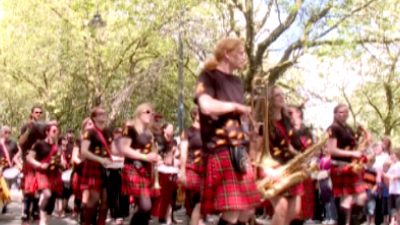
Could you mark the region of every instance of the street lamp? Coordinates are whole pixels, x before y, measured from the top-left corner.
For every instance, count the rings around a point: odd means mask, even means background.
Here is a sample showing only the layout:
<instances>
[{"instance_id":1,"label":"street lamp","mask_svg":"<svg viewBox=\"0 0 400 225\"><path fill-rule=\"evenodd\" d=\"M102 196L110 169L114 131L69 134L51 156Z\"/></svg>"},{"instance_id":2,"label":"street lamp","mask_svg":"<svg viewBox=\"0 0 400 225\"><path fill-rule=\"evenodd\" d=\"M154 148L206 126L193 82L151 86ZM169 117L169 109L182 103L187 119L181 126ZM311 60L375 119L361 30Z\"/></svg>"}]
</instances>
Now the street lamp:
<instances>
[{"instance_id":1,"label":"street lamp","mask_svg":"<svg viewBox=\"0 0 400 225\"><path fill-rule=\"evenodd\" d=\"M96 13L90 21L88 25L90 26L88 27L97 28L101 28L106 26L106 23L102 18L98 10L98 8Z\"/></svg>"}]
</instances>

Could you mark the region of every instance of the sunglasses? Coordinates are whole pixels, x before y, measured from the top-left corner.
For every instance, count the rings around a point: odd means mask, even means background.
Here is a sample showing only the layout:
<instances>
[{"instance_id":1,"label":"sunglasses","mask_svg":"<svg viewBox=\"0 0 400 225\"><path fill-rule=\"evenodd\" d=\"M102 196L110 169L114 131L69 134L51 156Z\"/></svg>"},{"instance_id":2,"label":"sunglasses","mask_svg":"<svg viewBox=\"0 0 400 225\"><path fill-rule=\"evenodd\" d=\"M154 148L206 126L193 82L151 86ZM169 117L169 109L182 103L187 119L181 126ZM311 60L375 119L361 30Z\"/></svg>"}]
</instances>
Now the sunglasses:
<instances>
[{"instance_id":1,"label":"sunglasses","mask_svg":"<svg viewBox=\"0 0 400 225\"><path fill-rule=\"evenodd\" d=\"M147 114L152 114L154 113L150 110L145 110L147 111L143 111L142 113Z\"/></svg>"},{"instance_id":2,"label":"sunglasses","mask_svg":"<svg viewBox=\"0 0 400 225\"><path fill-rule=\"evenodd\" d=\"M35 112L33 113L35 114L42 114L42 111L37 111Z\"/></svg>"},{"instance_id":3,"label":"sunglasses","mask_svg":"<svg viewBox=\"0 0 400 225\"><path fill-rule=\"evenodd\" d=\"M58 133L58 130L54 129L50 131L53 135L54 134Z\"/></svg>"},{"instance_id":4,"label":"sunglasses","mask_svg":"<svg viewBox=\"0 0 400 225\"><path fill-rule=\"evenodd\" d=\"M4 134L11 134L11 131L4 131Z\"/></svg>"}]
</instances>

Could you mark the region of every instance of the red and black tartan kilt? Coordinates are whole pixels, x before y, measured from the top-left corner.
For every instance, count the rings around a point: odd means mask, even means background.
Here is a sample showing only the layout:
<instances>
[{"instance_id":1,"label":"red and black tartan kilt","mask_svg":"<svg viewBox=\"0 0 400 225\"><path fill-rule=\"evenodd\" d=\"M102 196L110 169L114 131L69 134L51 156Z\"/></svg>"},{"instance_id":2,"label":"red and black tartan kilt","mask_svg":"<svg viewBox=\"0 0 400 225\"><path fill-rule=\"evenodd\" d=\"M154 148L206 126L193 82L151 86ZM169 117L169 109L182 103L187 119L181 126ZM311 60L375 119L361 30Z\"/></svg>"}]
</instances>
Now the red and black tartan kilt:
<instances>
[{"instance_id":1,"label":"red and black tartan kilt","mask_svg":"<svg viewBox=\"0 0 400 225\"><path fill-rule=\"evenodd\" d=\"M258 206L261 202L261 197L256 187L256 181L255 174L249 162L246 174L240 174L235 172L232 165L228 149L224 149L212 154L208 155L205 161L205 175L201 189L201 212L204 214L209 214L227 211L235 211L252 209Z\"/></svg>"},{"instance_id":2,"label":"red and black tartan kilt","mask_svg":"<svg viewBox=\"0 0 400 225\"><path fill-rule=\"evenodd\" d=\"M80 190L81 168L76 168L81 166L76 166L78 167L75 167L71 176L71 186L73 194L76 199L81 199L82 197L82 191Z\"/></svg>"},{"instance_id":3,"label":"red and black tartan kilt","mask_svg":"<svg viewBox=\"0 0 400 225\"><path fill-rule=\"evenodd\" d=\"M202 166L192 165L187 165L186 168L186 180L185 189L191 191L196 192L200 192L200 188L202 183L203 178L203 174L204 172Z\"/></svg>"},{"instance_id":4,"label":"red and black tartan kilt","mask_svg":"<svg viewBox=\"0 0 400 225\"><path fill-rule=\"evenodd\" d=\"M123 194L138 197L142 196L149 197L158 197L161 191L153 188L154 183L151 175L152 173L152 168L148 166L143 166L139 169L135 168L134 164L129 163L124 165L121 176L122 178L122 186L121 190Z\"/></svg>"},{"instance_id":5,"label":"red and black tartan kilt","mask_svg":"<svg viewBox=\"0 0 400 225\"><path fill-rule=\"evenodd\" d=\"M301 213L300 218L305 220L308 219L313 218L314 214L314 210L315 202L314 203L315 195L315 181L311 179L307 179L303 181L304 193L301 197Z\"/></svg>"},{"instance_id":6,"label":"red and black tartan kilt","mask_svg":"<svg viewBox=\"0 0 400 225\"><path fill-rule=\"evenodd\" d=\"M63 182L61 177L61 173L58 171L37 171L36 173L36 177L38 186L38 190L43 190L48 189L53 193L58 194L56 195L61 195L63 191Z\"/></svg>"},{"instance_id":7,"label":"red and black tartan kilt","mask_svg":"<svg viewBox=\"0 0 400 225\"><path fill-rule=\"evenodd\" d=\"M23 178L21 182L22 186L21 189L23 190L24 194L35 194L38 189L38 187L36 175L36 170L33 168L34 167L26 162L25 162L23 166L22 172L23 174Z\"/></svg>"},{"instance_id":8,"label":"red and black tartan kilt","mask_svg":"<svg viewBox=\"0 0 400 225\"><path fill-rule=\"evenodd\" d=\"M361 174L357 174L347 167L333 167L331 170L331 176L333 188L333 194L335 197L339 197L349 195L356 194L364 192L367 188L367 186L364 182L362 178Z\"/></svg>"},{"instance_id":9,"label":"red and black tartan kilt","mask_svg":"<svg viewBox=\"0 0 400 225\"><path fill-rule=\"evenodd\" d=\"M85 160L82 165L82 172L80 178L80 191L89 190L97 192L101 192L105 187L106 189L106 178L107 178L105 169L100 163L93 161L89 160Z\"/></svg>"}]
</instances>

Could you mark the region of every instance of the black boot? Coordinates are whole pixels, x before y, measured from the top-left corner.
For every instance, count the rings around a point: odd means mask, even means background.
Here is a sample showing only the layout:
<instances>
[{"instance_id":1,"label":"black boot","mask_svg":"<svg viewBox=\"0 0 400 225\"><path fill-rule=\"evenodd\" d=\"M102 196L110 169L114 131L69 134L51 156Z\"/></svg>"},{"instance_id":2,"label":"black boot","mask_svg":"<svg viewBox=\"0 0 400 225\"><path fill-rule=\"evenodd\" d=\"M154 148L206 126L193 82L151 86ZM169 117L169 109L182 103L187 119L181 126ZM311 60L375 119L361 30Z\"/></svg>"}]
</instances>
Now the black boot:
<instances>
[{"instance_id":1,"label":"black boot","mask_svg":"<svg viewBox=\"0 0 400 225\"><path fill-rule=\"evenodd\" d=\"M221 217L219 220L218 225L234 225L229 222L225 220Z\"/></svg>"},{"instance_id":2,"label":"black boot","mask_svg":"<svg viewBox=\"0 0 400 225\"><path fill-rule=\"evenodd\" d=\"M30 209L32 202L32 197L28 196L25 195L23 199L23 214L21 218L22 222L29 221L30 217Z\"/></svg>"}]
</instances>

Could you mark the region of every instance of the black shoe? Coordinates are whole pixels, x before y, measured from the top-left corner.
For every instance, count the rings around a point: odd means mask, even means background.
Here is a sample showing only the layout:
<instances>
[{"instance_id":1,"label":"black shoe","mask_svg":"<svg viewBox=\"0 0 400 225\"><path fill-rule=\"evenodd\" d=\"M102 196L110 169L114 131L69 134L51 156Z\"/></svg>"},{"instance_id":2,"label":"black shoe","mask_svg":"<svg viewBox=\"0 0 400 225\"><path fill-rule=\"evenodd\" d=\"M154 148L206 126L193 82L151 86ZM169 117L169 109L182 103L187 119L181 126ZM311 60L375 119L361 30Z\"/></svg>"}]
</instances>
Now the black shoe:
<instances>
[{"instance_id":1,"label":"black shoe","mask_svg":"<svg viewBox=\"0 0 400 225\"><path fill-rule=\"evenodd\" d=\"M1 214L5 214L9 212L8 211L7 205L4 205L2 209Z\"/></svg>"},{"instance_id":2,"label":"black shoe","mask_svg":"<svg viewBox=\"0 0 400 225\"><path fill-rule=\"evenodd\" d=\"M21 220L25 222L25 221L29 221L29 219L30 219L28 215L24 214L21 216Z\"/></svg>"}]
</instances>

